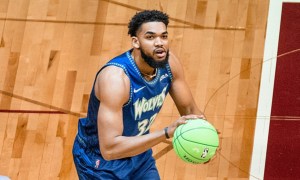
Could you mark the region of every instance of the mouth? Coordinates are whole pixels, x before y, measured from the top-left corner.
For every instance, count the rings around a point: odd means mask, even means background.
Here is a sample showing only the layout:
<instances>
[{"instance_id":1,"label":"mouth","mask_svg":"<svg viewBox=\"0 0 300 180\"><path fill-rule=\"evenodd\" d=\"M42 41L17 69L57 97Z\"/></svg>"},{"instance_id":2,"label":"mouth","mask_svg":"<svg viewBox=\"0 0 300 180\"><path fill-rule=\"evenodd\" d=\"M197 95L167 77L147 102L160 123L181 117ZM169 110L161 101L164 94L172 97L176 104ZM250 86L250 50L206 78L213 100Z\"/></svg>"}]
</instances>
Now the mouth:
<instances>
[{"instance_id":1,"label":"mouth","mask_svg":"<svg viewBox=\"0 0 300 180\"><path fill-rule=\"evenodd\" d=\"M162 58L166 56L166 51L162 48L158 48L160 49L156 49L155 48L154 53L157 57Z\"/></svg>"}]
</instances>

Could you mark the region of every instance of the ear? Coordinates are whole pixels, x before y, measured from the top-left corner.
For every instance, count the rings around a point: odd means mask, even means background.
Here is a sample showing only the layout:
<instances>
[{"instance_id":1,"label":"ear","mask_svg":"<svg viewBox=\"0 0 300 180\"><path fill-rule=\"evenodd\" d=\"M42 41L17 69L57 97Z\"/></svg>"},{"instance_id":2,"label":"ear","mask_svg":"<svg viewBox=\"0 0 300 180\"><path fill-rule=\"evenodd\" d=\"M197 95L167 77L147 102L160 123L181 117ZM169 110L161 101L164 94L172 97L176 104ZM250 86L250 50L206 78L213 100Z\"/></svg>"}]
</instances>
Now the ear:
<instances>
[{"instance_id":1,"label":"ear","mask_svg":"<svg viewBox=\"0 0 300 180\"><path fill-rule=\"evenodd\" d=\"M134 36L133 38L132 36L132 46L137 49L141 48L140 47L140 44L138 38Z\"/></svg>"}]
</instances>

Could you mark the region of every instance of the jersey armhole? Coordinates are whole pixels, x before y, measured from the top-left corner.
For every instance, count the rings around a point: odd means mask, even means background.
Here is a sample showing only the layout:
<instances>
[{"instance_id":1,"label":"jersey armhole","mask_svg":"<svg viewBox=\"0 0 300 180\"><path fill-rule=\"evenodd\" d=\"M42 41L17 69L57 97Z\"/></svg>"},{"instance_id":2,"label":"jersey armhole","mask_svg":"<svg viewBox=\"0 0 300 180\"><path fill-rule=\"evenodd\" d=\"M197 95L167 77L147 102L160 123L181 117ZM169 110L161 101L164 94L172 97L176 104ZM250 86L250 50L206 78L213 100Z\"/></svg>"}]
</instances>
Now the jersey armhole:
<instances>
[{"instance_id":1,"label":"jersey armhole","mask_svg":"<svg viewBox=\"0 0 300 180\"><path fill-rule=\"evenodd\" d=\"M124 72L129 79L130 80L128 71L127 71L126 67L122 65L117 63L110 62L108 63L101 68L96 75L96 79L98 75L104 68L105 68L109 66L115 66L120 68L123 69ZM132 95L133 93L131 81L129 81L130 85L130 92L128 101L123 105L123 107L127 106L129 103L130 105L130 103L132 99ZM97 97L95 93L95 90L94 93L95 97ZM96 82L95 80L93 88L95 86L95 82ZM98 97L97 99L99 100Z\"/></svg>"},{"instance_id":2,"label":"jersey armhole","mask_svg":"<svg viewBox=\"0 0 300 180\"><path fill-rule=\"evenodd\" d=\"M173 76L170 65L168 64L170 63L166 64L166 68L171 81L172 83L173 79Z\"/></svg>"}]
</instances>

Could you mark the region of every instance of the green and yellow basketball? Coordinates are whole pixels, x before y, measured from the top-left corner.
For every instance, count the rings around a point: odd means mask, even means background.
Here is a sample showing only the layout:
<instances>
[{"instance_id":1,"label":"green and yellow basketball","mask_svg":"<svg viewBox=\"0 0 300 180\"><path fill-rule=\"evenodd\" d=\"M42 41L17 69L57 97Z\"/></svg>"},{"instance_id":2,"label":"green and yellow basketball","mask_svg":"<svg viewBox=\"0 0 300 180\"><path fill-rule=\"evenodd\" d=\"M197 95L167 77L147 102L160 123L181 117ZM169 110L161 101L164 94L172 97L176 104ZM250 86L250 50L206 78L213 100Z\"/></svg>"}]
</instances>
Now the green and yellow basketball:
<instances>
[{"instance_id":1,"label":"green and yellow basketball","mask_svg":"<svg viewBox=\"0 0 300 180\"><path fill-rule=\"evenodd\" d=\"M214 126L207 121L202 119L194 119L192 120L187 120L186 124L181 125L175 130L173 139L172 141L174 150L179 157L184 161L190 163L197 164L204 163L210 160L214 156L219 145L219 138L218 133Z\"/></svg>"}]
</instances>

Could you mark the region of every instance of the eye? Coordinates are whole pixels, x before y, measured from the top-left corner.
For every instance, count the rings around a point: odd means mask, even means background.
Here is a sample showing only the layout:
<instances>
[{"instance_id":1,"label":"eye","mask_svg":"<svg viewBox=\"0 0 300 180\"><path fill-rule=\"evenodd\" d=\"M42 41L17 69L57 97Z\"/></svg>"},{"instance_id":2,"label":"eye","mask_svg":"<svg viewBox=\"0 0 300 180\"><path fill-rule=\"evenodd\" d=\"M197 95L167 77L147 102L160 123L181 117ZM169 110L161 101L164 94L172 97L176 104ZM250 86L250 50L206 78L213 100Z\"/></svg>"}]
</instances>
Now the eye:
<instances>
[{"instance_id":1,"label":"eye","mask_svg":"<svg viewBox=\"0 0 300 180\"><path fill-rule=\"evenodd\" d=\"M168 35L167 34L163 34L165 35L162 35L162 39L168 39Z\"/></svg>"},{"instance_id":2,"label":"eye","mask_svg":"<svg viewBox=\"0 0 300 180\"><path fill-rule=\"evenodd\" d=\"M152 40L150 39L154 39L154 36L152 35L147 35L146 38L147 39Z\"/></svg>"}]
</instances>

